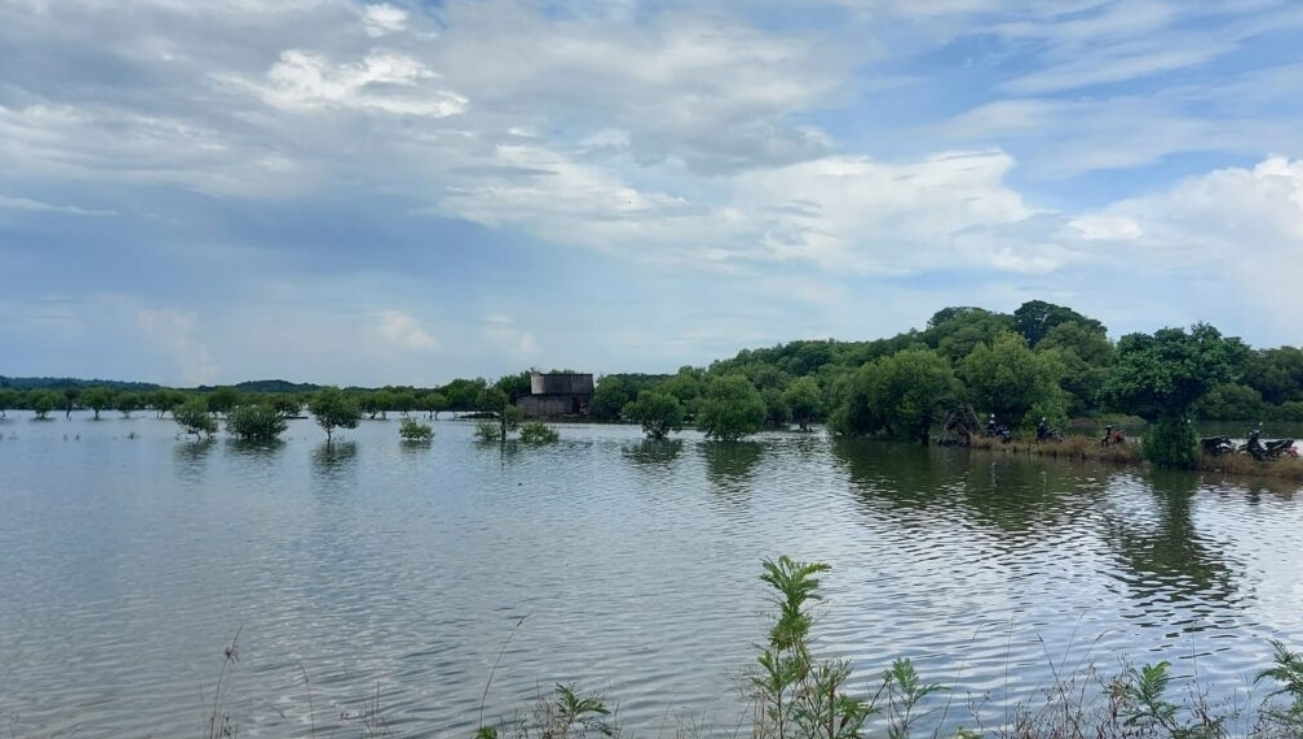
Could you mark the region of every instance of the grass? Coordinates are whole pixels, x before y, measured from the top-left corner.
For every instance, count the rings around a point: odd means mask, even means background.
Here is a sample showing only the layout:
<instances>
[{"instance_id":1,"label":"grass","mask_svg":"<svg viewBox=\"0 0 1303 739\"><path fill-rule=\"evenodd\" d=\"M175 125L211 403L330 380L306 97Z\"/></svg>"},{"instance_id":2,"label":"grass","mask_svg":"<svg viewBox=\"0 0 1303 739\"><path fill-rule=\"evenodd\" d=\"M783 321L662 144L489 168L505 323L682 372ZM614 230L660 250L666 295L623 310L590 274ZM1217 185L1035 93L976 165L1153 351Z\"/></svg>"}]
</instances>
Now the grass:
<instances>
[{"instance_id":1,"label":"grass","mask_svg":"<svg viewBox=\"0 0 1303 739\"><path fill-rule=\"evenodd\" d=\"M995 452L1039 456L1078 461L1101 461L1119 464L1140 464L1144 462L1139 445L1131 443L1102 446L1098 438L1076 435L1071 435L1061 441L1031 442L1016 440L1006 444L993 437L973 437L969 448Z\"/></svg>"},{"instance_id":2,"label":"grass","mask_svg":"<svg viewBox=\"0 0 1303 739\"><path fill-rule=\"evenodd\" d=\"M1291 457L1284 457L1272 460L1258 461L1248 454L1233 454L1211 455L1204 454L1199 458L1198 469L1204 472L1245 477L1274 479L1303 484L1303 458Z\"/></svg>"}]
</instances>

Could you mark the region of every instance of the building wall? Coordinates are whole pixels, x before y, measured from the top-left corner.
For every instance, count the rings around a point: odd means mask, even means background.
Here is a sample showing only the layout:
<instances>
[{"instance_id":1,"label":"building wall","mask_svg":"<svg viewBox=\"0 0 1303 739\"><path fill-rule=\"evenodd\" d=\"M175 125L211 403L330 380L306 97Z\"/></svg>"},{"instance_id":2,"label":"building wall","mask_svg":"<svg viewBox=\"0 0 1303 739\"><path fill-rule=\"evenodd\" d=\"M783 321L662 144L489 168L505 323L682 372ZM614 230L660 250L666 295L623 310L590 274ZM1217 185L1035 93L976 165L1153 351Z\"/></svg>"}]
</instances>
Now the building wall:
<instances>
[{"instance_id":1,"label":"building wall","mask_svg":"<svg viewBox=\"0 0 1303 739\"><path fill-rule=\"evenodd\" d=\"M531 395L584 395L591 396L594 391L593 375L577 373L555 374L533 373L531 377Z\"/></svg>"},{"instance_id":2,"label":"building wall","mask_svg":"<svg viewBox=\"0 0 1303 739\"><path fill-rule=\"evenodd\" d=\"M555 418L582 415L587 415L589 403L591 396L585 395L572 395L552 394L550 395L535 395L523 396L517 399L516 403L528 418Z\"/></svg>"}]
</instances>

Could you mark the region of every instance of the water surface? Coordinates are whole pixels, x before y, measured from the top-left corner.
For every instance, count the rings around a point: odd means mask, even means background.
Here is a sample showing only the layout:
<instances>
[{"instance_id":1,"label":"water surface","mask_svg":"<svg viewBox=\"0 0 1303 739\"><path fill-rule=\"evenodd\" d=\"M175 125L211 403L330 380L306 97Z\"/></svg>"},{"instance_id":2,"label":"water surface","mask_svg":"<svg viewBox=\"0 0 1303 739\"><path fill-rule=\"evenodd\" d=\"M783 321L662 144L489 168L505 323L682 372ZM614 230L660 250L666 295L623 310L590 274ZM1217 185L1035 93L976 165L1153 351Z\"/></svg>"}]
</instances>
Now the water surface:
<instances>
[{"instance_id":1,"label":"water surface","mask_svg":"<svg viewBox=\"0 0 1303 739\"><path fill-rule=\"evenodd\" d=\"M817 649L853 658L864 688L895 656L911 656L928 678L951 684L989 720L1048 684L1054 670L1090 663L1114 671L1124 655L1137 661L1172 660L1181 679L1196 674L1224 696L1240 690L1270 652L1267 638L1303 639L1303 558L1297 545L1303 509L1292 490L1028 458L774 433L737 445L710 445L691 433L672 445L648 445L629 427L562 426L562 443L546 448L480 446L467 422L440 421L430 446L400 444L396 421L365 422L329 449L311 421L293 421L284 443L271 449L178 440L175 423L143 416L94 422L81 415L39 423L13 412L0 428L0 721L12 736L202 736L227 645L239 631L238 654L220 703L247 737L368 736L382 723L397 736L469 736L478 722L481 693L500 651L507 645L487 696L486 719L504 719L559 680L602 691L641 735L671 734L679 716L726 733L746 711L732 684L766 627L759 561L780 554L830 562Z\"/></svg>"}]
</instances>

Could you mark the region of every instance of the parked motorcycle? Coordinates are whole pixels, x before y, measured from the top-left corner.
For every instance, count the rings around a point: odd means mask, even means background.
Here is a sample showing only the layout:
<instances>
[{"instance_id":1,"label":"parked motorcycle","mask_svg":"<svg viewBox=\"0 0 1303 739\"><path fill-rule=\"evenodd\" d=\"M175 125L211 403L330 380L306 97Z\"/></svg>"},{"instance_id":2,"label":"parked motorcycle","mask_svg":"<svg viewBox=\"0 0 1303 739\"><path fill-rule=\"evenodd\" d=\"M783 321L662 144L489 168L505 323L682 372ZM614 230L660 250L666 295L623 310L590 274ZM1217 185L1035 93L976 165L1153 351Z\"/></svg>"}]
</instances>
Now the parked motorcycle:
<instances>
[{"instance_id":1,"label":"parked motorcycle","mask_svg":"<svg viewBox=\"0 0 1303 739\"><path fill-rule=\"evenodd\" d=\"M1043 417L1038 423L1036 428L1037 442L1049 441L1056 442L1064 440L1062 436L1057 430L1048 427L1047 419Z\"/></svg>"},{"instance_id":2,"label":"parked motorcycle","mask_svg":"<svg viewBox=\"0 0 1303 739\"><path fill-rule=\"evenodd\" d=\"M1227 453L1234 452L1236 448L1230 436L1214 436L1212 437L1205 437L1200 439L1200 445L1203 453L1215 456Z\"/></svg>"},{"instance_id":3,"label":"parked motorcycle","mask_svg":"<svg viewBox=\"0 0 1303 739\"><path fill-rule=\"evenodd\" d=\"M1121 429L1116 429L1111 425L1105 426L1106 432L1101 442L1101 446L1117 445L1126 443L1126 438L1125 431Z\"/></svg>"},{"instance_id":4,"label":"parked motorcycle","mask_svg":"<svg viewBox=\"0 0 1303 739\"><path fill-rule=\"evenodd\" d=\"M1264 442L1260 439L1260 430L1254 429L1249 432L1247 441L1240 449L1253 456L1255 460L1261 461L1279 458L1281 455L1298 456L1297 450L1293 449L1295 439L1282 439L1268 440Z\"/></svg>"}]
</instances>

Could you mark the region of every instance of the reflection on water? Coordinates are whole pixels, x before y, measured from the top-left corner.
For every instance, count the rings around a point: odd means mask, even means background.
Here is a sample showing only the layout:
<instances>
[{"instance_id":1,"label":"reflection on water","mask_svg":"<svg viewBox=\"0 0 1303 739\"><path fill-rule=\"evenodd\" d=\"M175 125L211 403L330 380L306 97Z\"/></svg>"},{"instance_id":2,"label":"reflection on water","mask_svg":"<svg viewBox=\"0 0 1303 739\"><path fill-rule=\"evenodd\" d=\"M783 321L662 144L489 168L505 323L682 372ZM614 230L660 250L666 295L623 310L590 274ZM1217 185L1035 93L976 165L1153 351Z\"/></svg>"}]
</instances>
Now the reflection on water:
<instances>
[{"instance_id":1,"label":"reflection on water","mask_svg":"<svg viewBox=\"0 0 1303 739\"><path fill-rule=\"evenodd\" d=\"M637 465L652 467L663 467L677 459L683 448L683 441L678 439L654 440L644 439L635 444L622 447L622 453L625 459Z\"/></svg>"},{"instance_id":2,"label":"reflection on water","mask_svg":"<svg viewBox=\"0 0 1303 739\"><path fill-rule=\"evenodd\" d=\"M1050 661L1114 668L1117 656L1179 664L1195 653L1206 685L1232 692L1268 657L1267 636L1298 642L1303 635L1297 532L1303 524L1303 500L1278 484L1137 473L1108 466L794 434L765 434L745 443L713 444L693 435L665 443L644 442L630 427L564 426L559 445L475 444L472 423L440 421L436 444L415 448L401 444L390 425L364 424L346 440L327 445L308 421L292 421L286 442L273 448L219 442L177 443L172 421L78 423L79 444L61 442L68 425L25 423L0 444L0 716L12 736L182 736L195 734L199 687L211 685L229 636L244 625L232 707L245 737L357 736L357 713L378 690L384 722L402 736L473 735L488 674L517 620L531 614L510 643L488 692L486 719L508 718L543 686L564 680L608 693L640 735L673 734L670 711L698 719L705 735L729 735L745 709L731 682L765 628L758 561L783 553L832 563L818 632L820 648L852 659L860 676L877 675L895 656L912 656L926 677L977 695L986 726L1054 680ZM312 681L315 715L305 699L300 663ZM945 721L973 726L968 709L954 709Z\"/></svg>"},{"instance_id":3,"label":"reflection on water","mask_svg":"<svg viewBox=\"0 0 1303 739\"><path fill-rule=\"evenodd\" d=\"M698 447L706 463L706 475L714 490L735 502L743 501L750 490L755 471L764 453L764 445L754 441L739 441L727 442L711 441L700 444Z\"/></svg>"},{"instance_id":4,"label":"reflection on water","mask_svg":"<svg viewBox=\"0 0 1303 739\"><path fill-rule=\"evenodd\" d=\"M192 483L202 480L203 474L207 468L209 459L217 445L216 439L210 437L205 439L180 442L174 448L175 467L179 478Z\"/></svg>"},{"instance_id":5,"label":"reflection on water","mask_svg":"<svg viewBox=\"0 0 1303 739\"><path fill-rule=\"evenodd\" d=\"M1123 578L1139 602L1149 602L1160 597L1170 602L1211 600L1220 601L1234 600L1236 592L1232 566L1224 557L1225 546L1200 533L1194 525L1193 508L1199 484L1198 474L1173 471L1154 471L1149 477L1145 491L1149 499L1147 508L1136 507L1108 517L1108 541L1115 547L1125 569Z\"/></svg>"}]
</instances>

